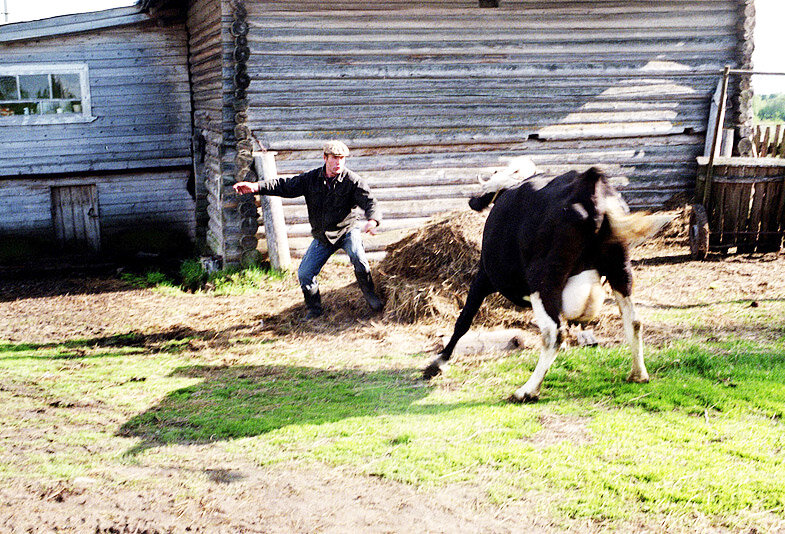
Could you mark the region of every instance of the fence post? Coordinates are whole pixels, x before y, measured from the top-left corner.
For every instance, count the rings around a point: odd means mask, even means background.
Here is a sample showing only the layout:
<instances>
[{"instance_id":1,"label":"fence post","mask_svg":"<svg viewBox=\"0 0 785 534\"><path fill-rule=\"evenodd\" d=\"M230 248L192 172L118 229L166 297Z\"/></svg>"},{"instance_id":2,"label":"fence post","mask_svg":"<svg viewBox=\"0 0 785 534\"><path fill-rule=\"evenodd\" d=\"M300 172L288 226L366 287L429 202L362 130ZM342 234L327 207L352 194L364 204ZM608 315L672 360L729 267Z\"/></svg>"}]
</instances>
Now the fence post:
<instances>
[{"instance_id":1,"label":"fence post","mask_svg":"<svg viewBox=\"0 0 785 534\"><path fill-rule=\"evenodd\" d=\"M260 200L262 210L269 258L271 265L274 269L281 270L289 269L291 265L291 258L282 205L280 197L261 195ZM257 173L261 182L271 181L277 178L277 170L275 160L275 152L266 151L260 154L254 154L254 160Z\"/></svg>"},{"instance_id":2,"label":"fence post","mask_svg":"<svg viewBox=\"0 0 785 534\"><path fill-rule=\"evenodd\" d=\"M726 111L726 104L730 70L730 66L725 66L723 74L721 90L718 112L715 125L713 130L712 143L709 153L709 159L707 167L705 183L704 186L702 204L707 207L711 193L713 174L713 167L715 158L717 152L719 137L724 123Z\"/></svg>"},{"instance_id":3,"label":"fence post","mask_svg":"<svg viewBox=\"0 0 785 534\"><path fill-rule=\"evenodd\" d=\"M714 132L713 128L716 122L720 104L720 99L722 94L723 78L720 78L716 89L711 100L710 112L707 124L707 133L705 141L704 154L705 157L709 157L711 149L714 145Z\"/></svg>"}]
</instances>

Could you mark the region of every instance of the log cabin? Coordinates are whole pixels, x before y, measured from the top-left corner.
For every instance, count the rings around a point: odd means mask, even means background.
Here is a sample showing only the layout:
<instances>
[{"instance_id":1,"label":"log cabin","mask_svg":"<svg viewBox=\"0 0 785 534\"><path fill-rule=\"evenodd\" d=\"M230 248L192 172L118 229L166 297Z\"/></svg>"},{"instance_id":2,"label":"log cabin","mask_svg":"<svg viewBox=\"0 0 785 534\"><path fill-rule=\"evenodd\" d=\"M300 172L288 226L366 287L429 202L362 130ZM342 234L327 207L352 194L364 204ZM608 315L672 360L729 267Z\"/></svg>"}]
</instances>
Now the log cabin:
<instances>
[{"instance_id":1,"label":"log cabin","mask_svg":"<svg viewBox=\"0 0 785 534\"><path fill-rule=\"evenodd\" d=\"M390 242L436 213L463 207L478 187L477 177L505 166L508 159L526 154L549 175L598 166L609 176L633 209L657 209L689 198L695 186L696 158L704 152L711 99L724 66L752 68L754 0L383 0L373 3L350 0L141 0L131 8L0 26L0 106L10 110L0 117L0 233L55 239L83 231L59 212L84 212L84 233L106 248L128 228L159 224L185 232L200 251L220 256L226 266L250 261L264 246L264 230L255 200L235 195L231 186L235 181L264 178L258 156L274 157L276 173L290 176L321 165L320 147L327 139L340 138L353 150L348 166L367 178L386 216L381 233L369 241L368 250L379 252ZM726 125L747 136L752 126L752 92L747 79L734 81ZM310 239L304 203L296 199L282 203L292 255L303 252ZM51 88L46 99L14 97L12 77L18 90L48 76ZM98 230L86 230L93 220Z\"/></svg>"}]
</instances>

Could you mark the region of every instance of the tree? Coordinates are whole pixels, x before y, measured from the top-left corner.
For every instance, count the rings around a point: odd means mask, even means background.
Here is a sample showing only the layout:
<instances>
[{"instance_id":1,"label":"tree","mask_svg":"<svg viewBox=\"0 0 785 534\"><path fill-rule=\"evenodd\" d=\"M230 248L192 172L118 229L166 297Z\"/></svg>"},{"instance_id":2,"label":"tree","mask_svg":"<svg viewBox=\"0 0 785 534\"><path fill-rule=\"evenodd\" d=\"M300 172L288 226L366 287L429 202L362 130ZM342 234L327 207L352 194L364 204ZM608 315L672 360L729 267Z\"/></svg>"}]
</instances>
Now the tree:
<instances>
[{"instance_id":1,"label":"tree","mask_svg":"<svg viewBox=\"0 0 785 534\"><path fill-rule=\"evenodd\" d=\"M754 108L757 119L762 122L785 122L785 94L773 94L769 95L756 95L754 101Z\"/></svg>"}]
</instances>

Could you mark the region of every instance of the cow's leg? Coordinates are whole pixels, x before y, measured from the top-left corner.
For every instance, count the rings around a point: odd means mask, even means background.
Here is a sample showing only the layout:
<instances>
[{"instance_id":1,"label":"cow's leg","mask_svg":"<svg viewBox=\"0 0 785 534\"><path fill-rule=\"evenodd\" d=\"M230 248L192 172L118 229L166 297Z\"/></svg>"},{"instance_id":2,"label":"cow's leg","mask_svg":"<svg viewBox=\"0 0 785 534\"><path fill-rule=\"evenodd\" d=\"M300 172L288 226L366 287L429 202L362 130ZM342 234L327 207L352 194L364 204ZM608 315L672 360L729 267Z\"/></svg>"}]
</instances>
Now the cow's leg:
<instances>
[{"instance_id":1,"label":"cow's leg","mask_svg":"<svg viewBox=\"0 0 785 534\"><path fill-rule=\"evenodd\" d=\"M605 276L611 287L622 317L625 336L632 352L632 368L627 378L628 381L643 383L649 381L649 376L644 363L642 333L642 325L638 317L631 297L633 284L632 268L627 249L619 244L614 244L607 247L601 256L602 262L600 273Z\"/></svg>"},{"instance_id":2,"label":"cow's leg","mask_svg":"<svg viewBox=\"0 0 785 534\"><path fill-rule=\"evenodd\" d=\"M632 355L632 369L627 378L628 381L633 382L644 383L649 381L649 376L645 366L643 354L642 327L640 320L639 320L633 303L631 297L614 290L614 296L618 305L623 321L625 336L630 347Z\"/></svg>"},{"instance_id":3,"label":"cow's leg","mask_svg":"<svg viewBox=\"0 0 785 534\"><path fill-rule=\"evenodd\" d=\"M448 362L459 339L468 332L470 326L482 303L487 296L494 292L494 290L490 281L481 266L479 271L472 281L467 297L466 302L455 324L454 331L448 343L435 359L433 359L423 372L423 378L427 380L446 370Z\"/></svg>"},{"instance_id":4,"label":"cow's leg","mask_svg":"<svg viewBox=\"0 0 785 534\"><path fill-rule=\"evenodd\" d=\"M530 296L535 319L541 332L543 345L539 359L533 374L523 386L514 392L510 399L514 402L536 402L539 398L540 390L546 374L554 361L562 342L562 334L559 316L559 307L555 300L561 296L553 295L544 303L537 291Z\"/></svg>"}]
</instances>

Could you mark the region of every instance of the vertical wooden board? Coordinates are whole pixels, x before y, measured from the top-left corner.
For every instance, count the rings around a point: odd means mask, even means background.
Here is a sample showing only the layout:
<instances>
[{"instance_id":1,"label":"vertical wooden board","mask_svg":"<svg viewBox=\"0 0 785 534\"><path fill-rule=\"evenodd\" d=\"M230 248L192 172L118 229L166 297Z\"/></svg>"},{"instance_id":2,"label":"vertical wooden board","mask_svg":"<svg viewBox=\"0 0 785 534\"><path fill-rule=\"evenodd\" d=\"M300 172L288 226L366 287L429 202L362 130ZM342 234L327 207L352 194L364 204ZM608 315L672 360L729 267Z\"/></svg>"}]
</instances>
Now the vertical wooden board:
<instances>
[{"instance_id":1,"label":"vertical wooden board","mask_svg":"<svg viewBox=\"0 0 785 534\"><path fill-rule=\"evenodd\" d=\"M59 197L61 204L61 209L62 217L61 224L63 228L63 232L64 236L63 240L63 244L70 244L75 240L74 229L74 222L73 203L71 197L71 189L66 187L61 187Z\"/></svg>"},{"instance_id":2,"label":"vertical wooden board","mask_svg":"<svg viewBox=\"0 0 785 534\"><path fill-rule=\"evenodd\" d=\"M777 204L775 213L777 230L781 233L785 234L785 177L781 177L783 178L779 181L780 185L779 196L777 200Z\"/></svg>"},{"instance_id":3,"label":"vertical wooden board","mask_svg":"<svg viewBox=\"0 0 785 534\"><path fill-rule=\"evenodd\" d=\"M785 132L783 132L782 136L782 140L780 141L780 145L778 149L777 148L777 153L781 158L785 158Z\"/></svg>"},{"instance_id":4,"label":"vertical wooden board","mask_svg":"<svg viewBox=\"0 0 785 534\"><path fill-rule=\"evenodd\" d=\"M781 240L777 220L779 203L782 191L782 180L772 180L767 182L767 190L765 207L762 215L761 230L762 237L759 240L759 250L763 251L778 250Z\"/></svg>"},{"instance_id":5,"label":"vertical wooden board","mask_svg":"<svg viewBox=\"0 0 785 534\"><path fill-rule=\"evenodd\" d=\"M86 186L75 186L71 188L74 229L75 241L78 245L86 243L86 227L85 220L87 217L87 209L89 209L89 198L86 198Z\"/></svg>"},{"instance_id":6,"label":"vertical wooden board","mask_svg":"<svg viewBox=\"0 0 785 534\"><path fill-rule=\"evenodd\" d=\"M759 226L759 230L762 235L770 231L770 216L772 212L776 207L776 196L777 182L769 180L755 184L763 190L764 196L761 205L759 218L760 222ZM753 211L755 207L753 204Z\"/></svg>"},{"instance_id":7,"label":"vertical wooden board","mask_svg":"<svg viewBox=\"0 0 785 534\"><path fill-rule=\"evenodd\" d=\"M708 212L710 237L710 247L718 246L722 244L722 232L724 225L724 215L722 207L724 206L725 202L726 191L724 182L715 182L711 185L712 189L712 203L707 208Z\"/></svg>"},{"instance_id":8,"label":"vertical wooden board","mask_svg":"<svg viewBox=\"0 0 785 534\"><path fill-rule=\"evenodd\" d=\"M740 203L741 199L741 189L737 183L725 182L725 194L723 204L721 208L723 220L722 225L722 244L735 245L737 240Z\"/></svg>"},{"instance_id":9,"label":"vertical wooden board","mask_svg":"<svg viewBox=\"0 0 785 534\"><path fill-rule=\"evenodd\" d=\"M86 224L86 238L90 249L97 252L101 249L99 207L97 186L90 186L88 190L88 202L89 206L87 211Z\"/></svg>"},{"instance_id":10,"label":"vertical wooden board","mask_svg":"<svg viewBox=\"0 0 785 534\"><path fill-rule=\"evenodd\" d=\"M771 128L766 127L764 133L760 151L759 152L760 157L765 157L768 155L769 151Z\"/></svg>"},{"instance_id":11,"label":"vertical wooden board","mask_svg":"<svg viewBox=\"0 0 785 534\"><path fill-rule=\"evenodd\" d=\"M764 216L764 212L768 189L768 184L764 181L759 181L754 184L754 194L750 203L749 214L749 222L747 226L750 233L747 241L750 246L756 245L760 237L761 227Z\"/></svg>"},{"instance_id":12,"label":"vertical wooden board","mask_svg":"<svg viewBox=\"0 0 785 534\"><path fill-rule=\"evenodd\" d=\"M754 192L750 183L739 183L735 185L738 191L738 208L736 218L736 227L734 231L735 236L734 241L738 246L747 245L750 241L750 236L745 233L750 230L749 208L751 199Z\"/></svg>"}]
</instances>

